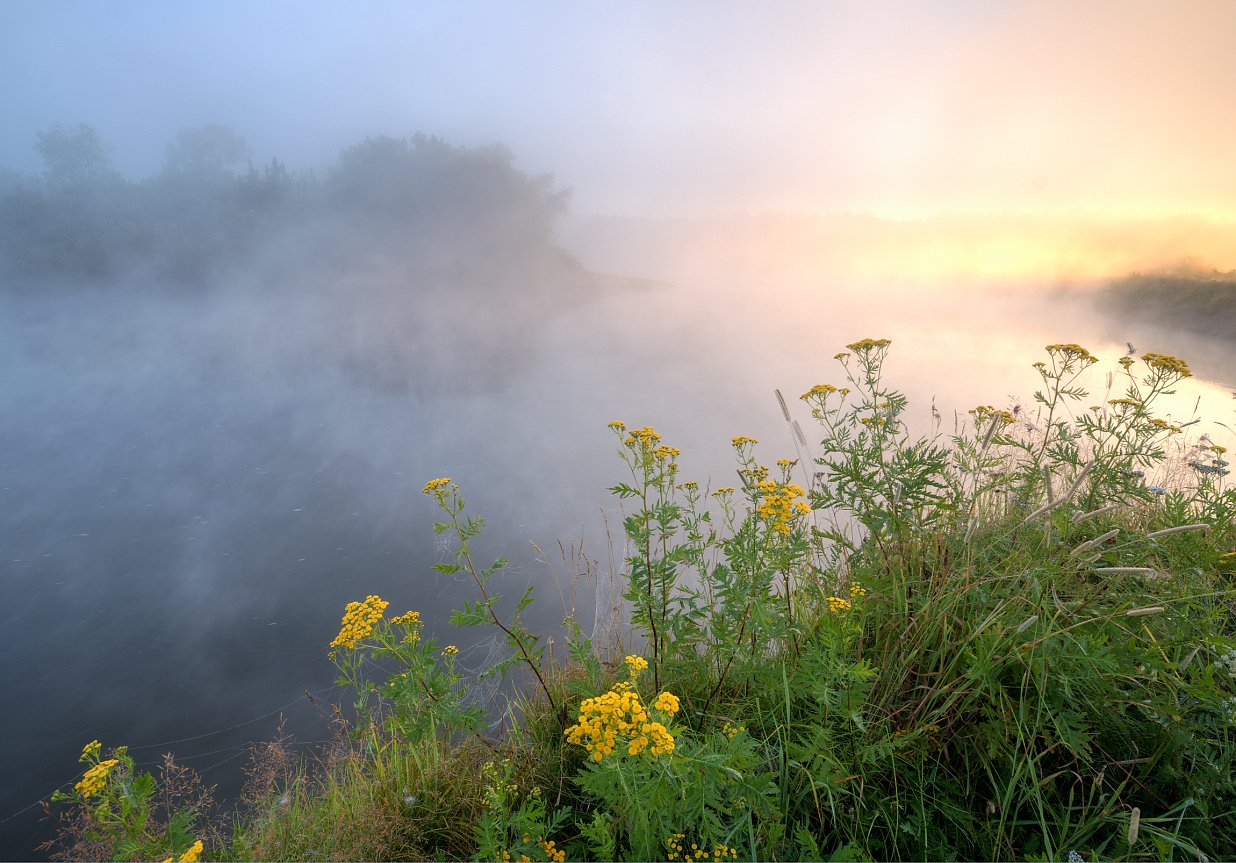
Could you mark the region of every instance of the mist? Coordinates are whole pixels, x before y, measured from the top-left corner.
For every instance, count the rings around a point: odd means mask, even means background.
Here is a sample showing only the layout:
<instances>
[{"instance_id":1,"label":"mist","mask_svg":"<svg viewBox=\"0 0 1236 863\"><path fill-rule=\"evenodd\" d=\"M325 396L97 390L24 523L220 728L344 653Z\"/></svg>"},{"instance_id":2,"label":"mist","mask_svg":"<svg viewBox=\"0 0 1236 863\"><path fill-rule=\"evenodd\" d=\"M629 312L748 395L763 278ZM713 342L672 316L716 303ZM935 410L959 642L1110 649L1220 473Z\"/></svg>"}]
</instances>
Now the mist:
<instances>
[{"instance_id":1,"label":"mist","mask_svg":"<svg viewBox=\"0 0 1236 863\"><path fill-rule=\"evenodd\" d=\"M812 438L795 395L839 375L832 355L860 337L892 338L887 377L909 395L914 431L947 435L975 404L1031 407L1035 362L1048 342L1080 342L1110 365L1132 347L1186 357L1195 372L1166 408L1197 440L1232 441L1236 329L1203 303L1231 299L1236 257L1230 51L1219 35L1235 21L1227 4L1197 4L1184 14L1136 4L1010 4L999 9L783 6L757 17L725 3L589 11L561 3L509 11L455 4L374 4L355 14L316 4L214 5L209 11L131 4L50 3L0 8L0 110L0 464L2 623L0 669L10 741L0 802L0 857L31 858L53 829L33 804L73 777L81 743L129 744L140 762L172 750L232 797L251 741L271 737L282 713L304 746L326 735L325 705L344 700L325 654L345 603L373 593L424 614L430 633L458 645L471 672L493 663L492 643L447 621L469 586L430 569L450 552L434 539L426 479L450 475L486 525L476 556L512 558L501 589L509 602L535 583L529 628L556 636L565 613L603 629L621 557L620 508L605 490L625 478L608 421L654 425L681 453L684 479L734 485L730 435L756 436L764 462L796 453L773 391L779 388ZM595 559L597 576L575 579L557 544ZM1139 58L1152 49L1174 61L1147 72ZM500 719L502 692L476 691ZM1105 64L1085 34L1105 31Z\"/></svg>"}]
</instances>

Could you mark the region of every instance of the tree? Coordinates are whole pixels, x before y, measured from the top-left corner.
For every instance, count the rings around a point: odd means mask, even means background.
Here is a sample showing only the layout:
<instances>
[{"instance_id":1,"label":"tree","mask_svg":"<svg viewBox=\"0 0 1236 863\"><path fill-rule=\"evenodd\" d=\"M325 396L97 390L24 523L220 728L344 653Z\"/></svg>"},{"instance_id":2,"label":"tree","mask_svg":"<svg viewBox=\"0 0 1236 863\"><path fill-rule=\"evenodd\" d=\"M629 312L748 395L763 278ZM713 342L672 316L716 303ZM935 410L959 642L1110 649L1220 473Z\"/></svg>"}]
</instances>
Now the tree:
<instances>
[{"instance_id":1,"label":"tree","mask_svg":"<svg viewBox=\"0 0 1236 863\"><path fill-rule=\"evenodd\" d=\"M182 129L167 148L163 173L168 176L197 180L215 180L234 177L236 168L248 162L249 149L244 139L230 128L215 123Z\"/></svg>"},{"instance_id":2,"label":"tree","mask_svg":"<svg viewBox=\"0 0 1236 863\"><path fill-rule=\"evenodd\" d=\"M114 178L117 174L111 169L109 154L94 128L86 123L79 123L76 128L70 129L57 125L46 131L39 132L34 146L43 160L45 178L51 183L58 185L75 185Z\"/></svg>"}]
</instances>

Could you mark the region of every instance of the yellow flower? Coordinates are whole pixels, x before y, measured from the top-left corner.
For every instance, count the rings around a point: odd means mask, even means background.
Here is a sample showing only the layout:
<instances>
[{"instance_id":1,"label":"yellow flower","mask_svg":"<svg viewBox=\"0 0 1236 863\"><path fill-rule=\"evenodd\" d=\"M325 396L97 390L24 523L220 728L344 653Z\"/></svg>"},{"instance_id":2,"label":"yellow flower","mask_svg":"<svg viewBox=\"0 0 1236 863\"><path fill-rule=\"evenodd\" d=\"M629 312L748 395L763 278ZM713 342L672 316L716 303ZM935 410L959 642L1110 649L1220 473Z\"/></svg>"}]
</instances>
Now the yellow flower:
<instances>
[{"instance_id":1,"label":"yellow flower","mask_svg":"<svg viewBox=\"0 0 1236 863\"><path fill-rule=\"evenodd\" d=\"M820 384L814 386L809 390L800 396L800 400L807 400L814 396L825 398L830 394L838 392L837 388L830 384ZM844 354L839 354L838 357L847 356Z\"/></svg>"},{"instance_id":2,"label":"yellow flower","mask_svg":"<svg viewBox=\"0 0 1236 863\"><path fill-rule=\"evenodd\" d=\"M1092 355L1088 350L1074 343L1056 344L1048 345L1044 348L1051 354L1059 354L1064 361L1066 365L1074 360L1080 360L1084 362L1088 365L1098 362L1097 358Z\"/></svg>"},{"instance_id":3,"label":"yellow flower","mask_svg":"<svg viewBox=\"0 0 1236 863\"><path fill-rule=\"evenodd\" d=\"M564 731L567 742L584 746L593 761L598 762L614 752L619 743L624 744L628 756L635 756L645 753L654 757L671 753L675 745L674 738L663 724L653 721L638 695L627 682L617 684L604 694L581 702L577 723Z\"/></svg>"},{"instance_id":4,"label":"yellow flower","mask_svg":"<svg viewBox=\"0 0 1236 863\"><path fill-rule=\"evenodd\" d=\"M637 678L641 672L648 668L648 663L643 657L635 655L627 655L624 661L628 668L628 676L632 679Z\"/></svg>"},{"instance_id":5,"label":"yellow flower","mask_svg":"<svg viewBox=\"0 0 1236 863\"><path fill-rule=\"evenodd\" d=\"M654 704L654 708L660 712L668 714L672 716L678 712L679 708L679 698L668 692L662 692L657 698Z\"/></svg>"},{"instance_id":6,"label":"yellow flower","mask_svg":"<svg viewBox=\"0 0 1236 863\"><path fill-rule=\"evenodd\" d=\"M727 721L722 728L722 731L731 741L740 733L745 730L744 727L732 724Z\"/></svg>"},{"instance_id":7,"label":"yellow flower","mask_svg":"<svg viewBox=\"0 0 1236 863\"><path fill-rule=\"evenodd\" d=\"M620 420L615 420L608 423L608 427L617 431L622 431L626 429L626 426L624 422Z\"/></svg>"},{"instance_id":8,"label":"yellow flower","mask_svg":"<svg viewBox=\"0 0 1236 863\"><path fill-rule=\"evenodd\" d=\"M1125 408L1140 409L1144 407L1143 403L1136 400L1125 398L1116 398L1108 401L1108 404L1118 407Z\"/></svg>"},{"instance_id":9,"label":"yellow flower","mask_svg":"<svg viewBox=\"0 0 1236 863\"><path fill-rule=\"evenodd\" d=\"M1129 368L1133 365L1134 361L1131 357L1127 356L1119 358L1118 363L1127 370Z\"/></svg>"},{"instance_id":10,"label":"yellow flower","mask_svg":"<svg viewBox=\"0 0 1236 863\"><path fill-rule=\"evenodd\" d=\"M720 487L712 494L715 496L720 496L733 493L736 489L732 487Z\"/></svg>"},{"instance_id":11,"label":"yellow flower","mask_svg":"<svg viewBox=\"0 0 1236 863\"><path fill-rule=\"evenodd\" d=\"M201 840L198 840L178 858L181 863L197 863L203 850L203 844Z\"/></svg>"},{"instance_id":12,"label":"yellow flower","mask_svg":"<svg viewBox=\"0 0 1236 863\"><path fill-rule=\"evenodd\" d=\"M91 741L83 747L81 757L78 759L83 761L97 756L101 750L101 744L97 739Z\"/></svg>"},{"instance_id":13,"label":"yellow flower","mask_svg":"<svg viewBox=\"0 0 1236 863\"><path fill-rule=\"evenodd\" d=\"M892 344L890 339L874 339L866 338L856 342L845 346L855 353L860 354L885 348Z\"/></svg>"},{"instance_id":14,"label":"yellow flower","mask_svg":"<svg viewBox=\"0 0 1236 863\"><path fill-rule=\"evenodd\" d=\"M448 645L441 651L441 655L449 658L457 655L459 651L457 647L453 645Z\"/></svg>"},{"instance_id":15,"label":"yellow flower","mask_svg":"<svg viewBox=\"0 0 1236 863\"><path fill-rule=\"evenodd\" d=\"M680 455L680 450L676 448L662 445L654 449L653 452L654 457L662 460Z\"/></svg>"},{"instance_id":16,"label":"yellow flower","mask_svg":"<svg viewBox=\"0 0 1236 863\"><path fill-rule=\"evenodd\" d=\"M732 445L735 447L740 448L745 445L758 443L757 439L744 435L739 435L732 438Z\"/></svg>"},{"instance_id":17,"label":"yellow flower","mask_svg":"<svg viewBox=\"0 0 1236 863\"><path fill-rule=\"evenodd\" d=\"M769 523L773 530L784 536L789 535L792 531L795 517L811 512L809 503L795 499L805 495L803 488L795 483L782 484L769 480L761 480L755 485L761 496L756 511L761 520Z\"/></svg>"},{"instance_id":18,"label":"yellow flower","mask_svg":"<svg viewBox=\"0 0 1236 863\"><path fill-rule=\"evenodd\" d=\"M1186 362L1174 356L1155 353L1147 353L1141 358L1154 370L1160 370L1184 378L1191 377L1191 372Z\"/></svg>"},{"instance_id":19,"label":"yellow flower","mask_svg":"<svg viewBox=\"0 0 1236 863\"><path fill-rule=\"evenodd\" d=\"M330 648L342 647L355 648L357 644L372 633L374 626L382 617L389 603L374 595L370 595L362 602L351 602L346 606L339 633L331 643Z\"/></svg>"},{"instance_id":20,"label":"yellow flower","mask_svg":"<svg viewBox=\"0 0 1236 863\"><path fill-rule=\"evenodd\" d=\"M414 626L420 623L420 611L409 611L404 614L390 619L392 624L401 625Z\"/></svg>"},{"instance_id":21,"label":"yellow flower","mask_svg":"<svg viewBox=\"0 0 1236 863\"><path fill-rule=\"evenodd\" d=\"M849 591L851 599L861 597L866 595L866 591L864 587L857 583L852 583L849 588Z\"/></svg>"},{"instance_id":22,"label":"yellow flower","mask_svg":"<svg viewBox=\"0 0 1236 863\"><path fill-rule=\"evenodd\" d=\"M104 789L108 775L119 762L118 759L109 759L100 762L86 771L82 779L75 784L75 788L85 799L94 796Z\"/></svg>"},{"instance_id":23,"label":"yellow flower","mask_svg":"<svg viewBox=\"0 0 1236 863\"><path fill-rule=\"evenodd\" d=\"M451 484L451 479L448 477L443 477L430 480L425 485L421 491L425 494L438 496L445 493L447 486Z\"/></svg>"},{"instance_id":24,"label":"yellow flower","mask_svg":"<svg viewBox=\"0 0 1236 863\"><path fill-rule=\"evenodd\" d=\"M852 606L850 600L834 596L829 596L826 600L830 612L837 614L850 610Z\"/></svg>"}]
</instances>

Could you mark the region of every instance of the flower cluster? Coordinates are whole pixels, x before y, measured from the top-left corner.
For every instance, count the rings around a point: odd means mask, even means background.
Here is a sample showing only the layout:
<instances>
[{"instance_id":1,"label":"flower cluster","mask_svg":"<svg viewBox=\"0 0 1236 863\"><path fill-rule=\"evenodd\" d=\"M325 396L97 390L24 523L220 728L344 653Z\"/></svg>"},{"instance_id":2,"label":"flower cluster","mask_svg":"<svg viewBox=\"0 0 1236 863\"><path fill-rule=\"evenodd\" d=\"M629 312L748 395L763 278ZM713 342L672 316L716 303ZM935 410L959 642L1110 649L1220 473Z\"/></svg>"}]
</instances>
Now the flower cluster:
<instances>
[{"instance_id":1,"label":"flower cluster","mask_svg":"<svg viewBox=\"0 0 1236 863\"><path fill-rule=\"evenodd\" d=\"M891 340L887 339L877 339L865 338L861 340L845 346L856 354L863 354L874 350L878 350L886 348L891 345Z\"/></svg>"},{"instance_id":2,"label":"flower cluster","mask_svg":"<svg viewBox=\"0 0 1236 863\"><path fill-rule=\"evenodd\" d=\"M630 437L624 439L623 444L630 445L638 444L645 447L652 447L655 443L661 439L661 435L655 431L652 426L644 426L646 427L630 430Z\"/></svg>"},{"instance_id":3,"label":"flower cluster","mask_svg":"<svg viewBox=\"0 0 1236 863\"><path fill-rule=\"evenodd\" d=\"M728 494L732 494L736 489L733 487L720 487L715 491L713 493L714 496L720 496Z\"/></svg>"},{"instance_id":4,"label":"flower cluster","mask_svg":"<svg viewBox=\"0 0 1236 863\"><path fill-rule=\"evenodd\" d=\"M1180 426L1171 423L1159 418L1152 418L1147 422L1152 426L1160 430L1167 431L1171 434L1181 433L1182 429Z\"/></svg>"},{"instance_id":5,"label":"flower cluster","mask_svg":"<svg viewBox=\"0 0 1236 863\"><path fill-rule=\"evenodd\" d=\"M733 740L736 736L744 731L746 727L735 725L727 721L723 726L722 731L730 740Z\"/></svg>"},{"instance_id":6,"label":"flower cluster","mask_svg":"<svg viewBox=\"0 0 1236 863\"><path fill-rule=\"evenodd\" d=\"M665 839L668 850L667 861L689 861L689 863L698 863L710 860L714 863L736 859L737 850L724 844L714 844L711 849L701 848L695 843L691 843L687 848L685 833L676 833Z\"/></svg>"},{"instance_id":7,"label":"flower cluster","mask_svg":"<svg viewBox=\"0 0 1236 863\"><path fill-rule=\"evenodd\" d=\"M452 485L452 480L448 477L444 477L429 480L425 485L421 491L425 494L440 497L448 491L448 487Z\"/></svg>"},{"instance_id":8,"label":"flower cluster","mask_svg":"<svg viewBox=\"0 0 1236 863\"><path fill-rule=\"evenodd\" d=\"M837 614L850 610L852 606L851 601L847 599L835 596L829 596L826 600L830 612Z\"/></svg>"},{"instance_id":9,"label":"flower cluster","mask_svg":"<svg viewBox=\"0 0 1236 863\"><path fill-rule=\"evenodd\" d=\"M752 445L759 443L757 439L744 435L739 435L732 438L731 442L734 447L739 448L749 444Z\"/></svg>"},{"instance_id":10,"label":"flower cluster","mask_svg":"<svg viewBox=\"0 0 1236 863\"><path fill-rule=\"evenodd\" d=\"M968 411L975 419L976 424L981 424L990 419L995 419L1005 425L1011 424L1016 421L1014 414L1009 411L1001 409L997 409L991 405L980 405Z\"/></svg>"},{"instance_id":11,"label":"flower cluster","mask_svg":"<svg viewBox=\"0 0 1236 863\"><path fill-rule=\"evenodd\" d=\"M792 530L792 522L796 515L805 515L811 512L810 504L795 499L805 494L803 488L795 483L780 484L771 480L762 480L756 486L762 496L757 508L757 513L762 520L770 523L773 529L782 535L789 535Z\"/></svg>"},{"instance_id":12,"label":"flower cluster","mask_svg":"<svg viewBox=\"0 0 1236 863\"><path fill-rule=\"evenodd\" d=\"M88 769L81 780L75 784L74 789L86 799L96 795L102 791L106 785L108 775L120 761L114 758L102 761Z\"/></svg>"},{"instance_id":13,"label":"flower cluster","mask_svg":"<svg viewBox=\"0 0 1236 863\"><path fill-rule=\"evenodd\" d=\"M1095 364L1099 360L1083 347L1074 343L1056 344L1046 345L1045 350L1050 354L1059 354L1067 365L1075 360L1081 360L1088 365Z\"/></svg>"},{"instance_id":14,"label":"flower cluster","mask_svg":"<svg viewBox=\"0 0 1236 863\"><path fill-rule=\"evenodd\" d=\"M370 595L362 602L351 602L346 606L339 633L330 644L331 649L339 647L353 648L362 640L371 634L374 626L382 617L389 603L374 595Z\"/></svg>"},{"instance_id":15,"label":"flower cluster","mask_svg":"<svg viewBox=\"0 0 1236 863\"><path fill-rule=\"evenodd\" d=\"M851 599L859 598L866 595L867 591L861 584L855 583L851 583L849 589L849 594Z\"/></svg>"},{"instance_id":16,"label":"flower cluster","mask_svg":"<svg viewBox=\"0 0 1236 863\"><path fill-rule=\"evenodd\" d=\"M653 450L654 457L662 460L670 458L674 458L681 454L678 448L662 445Z\"/></svg>"},{"instance_id":17,"label":"flower cluster","mask_svg":"<svg viewBox=\"0 0 1236 863\"><path fill-rule=\"evenodd\" d=\"M635 655L627 655L624 660L628 670L628 675L631 680L635 680L640 674L640 673L648 668L648 663L643 657Z\"/></svg>"},{"instance_id":18,"label":"flower cluster","mask_svg":"<svg viewBox=\"0 0 1236 863\"><path fill-rule=\"evenodd\" d=\"M391 618L390 622L395 625L416 626L420 623L420 611L409 611L404 614Z\"/></svg>"},{"instance_id":19,"label":"flower cluster","mask_svg":"<svg viewBox=\"0 0 1236 863\"><path fill-rule=\"evenodd\" d=\"M1108 404L1120 408L1130 408L1136 410L1144 409L1144 404L1140 401L1133 399L1123 398L1108 400Z\"/></svg>"},{"instance_id":20,"label":"flower cluster","mask_svg":"<svg viewBox=\"0 0 1236 863\"><path fill-rule=\"evenodd\" d=\"M581 702L578 722L564 732L568 742L584 746L591 754L592 761L598 762L613 752L620 742L625 743L628 755L635 756L645 751L653 757L672 753L675 747L675 739L662 722L654 721L629 683L621 682L602 695ZM677 698L668 693L661 693L653 707L668 720L678 708Z\"/></svg>"},{"instance_id":21,"label":"flower cluster","mask_svg":"<svg viewBox=\"0 0 1236 863\"><path fill-rule=\"evenodd\" d=\"M440 652L443 657L451 658L459 654L459 649L454 645L448 645Z\"/></svg>"},{"instance_id":22,"label":"flower cluster","mask_svg":"<svg viewBox=\"0 0 1236 863\"><path fill-rule=\"evenodd\" d=\"M1182 378L1191 377L1191 372L1186 362L1182 359L1169 355L1153 353L1144 354L1142 358L1152 369L1176 375Z\"/></svg>"},{"instance_id":23,"label":"flower cluster","mask_svg":"<svg viewBox=\"0 0 1236 863\"><path fill-rule=\"evenodd\" d=\"M541 844L547 860L551 863L563 863L565 860L565 851L557 848L555 840L546 840L542 839Z\"/></svg>"},{"instance_id":24,"label":"flower cluster","mask_svg":"<svg viewBox=\"0 0 1236 863\"><path fill-rule=\"evenodd\" d=\"M83 748L79 760L84 761L95 758L101 751L101 743L96 739L86 744Z\"/></svg>"},{"instance_id":25,"label":"flower cluster","mask_svg":"<svg viewBox=\"0 0 1236 863\"><path fill-rule=\"evenodd\" d=\"M800 396L801 400L807 401L813 398L824 400L830 395L836 393L844 398L850 392L849 388L839 388L829 384L818 384ZM838 357L847 356L839 353Z\"/></svg>"}]
</instances>

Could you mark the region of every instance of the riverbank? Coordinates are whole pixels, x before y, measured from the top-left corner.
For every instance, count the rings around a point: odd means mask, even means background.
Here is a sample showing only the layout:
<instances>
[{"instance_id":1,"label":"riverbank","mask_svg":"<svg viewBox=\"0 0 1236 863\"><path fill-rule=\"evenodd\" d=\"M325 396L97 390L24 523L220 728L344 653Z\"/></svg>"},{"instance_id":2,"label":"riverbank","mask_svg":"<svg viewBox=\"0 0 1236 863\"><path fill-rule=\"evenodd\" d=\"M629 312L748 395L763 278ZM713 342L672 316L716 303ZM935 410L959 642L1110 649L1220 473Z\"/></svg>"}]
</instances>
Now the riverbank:
<instances>
[{"instance_id":1,"label":"riverbank","mask_svg":"<svg viewBox=\"0 0 1236 863\"><path fill-rule=\"evenodd\" d=\"M809 433L789 420L795 451L771 461L749 436L731 439L740 480L714 489L689 479L679 450L652 428L610 423L629 478L612 488L625 512L620 571L629 646L588 638L590 620L566 621L566 648L526 629L522 616L536 595L503 599L505 562L473 558L483 524L468 514L462 487L444 476L423 486L440 513L434 531L454 554L436 568L457 578L466 601L451 622L491 629L505 650L490 670L520 683L510 721L495 733L450 645L430 636L419 613L370 594L349 605L330 649L343 681L355 692L355 715L314 762L301 761L278 740L259 749L244 805L228 831L190 791L169 795L167 778L142 779L125 752L87 745L83 781L63 797L72 815L61 850L69 856L213 859L1156 859L1236 856L1233 763L1236 758L1236 499L1223 446L1189 439L1188 430L1159 415L1155 405L1190 373L1185 361L1155 353L1104 364L1077 344L1048 346L1033 409L977 406L956 433L915 437L904 422L907 400L883 376L889 341L866 338L837 353L834 378L801 394L818 427ZM1119 377L1125 395L1091 396L1105 372Z\"/></svg>"}]
</instances>

